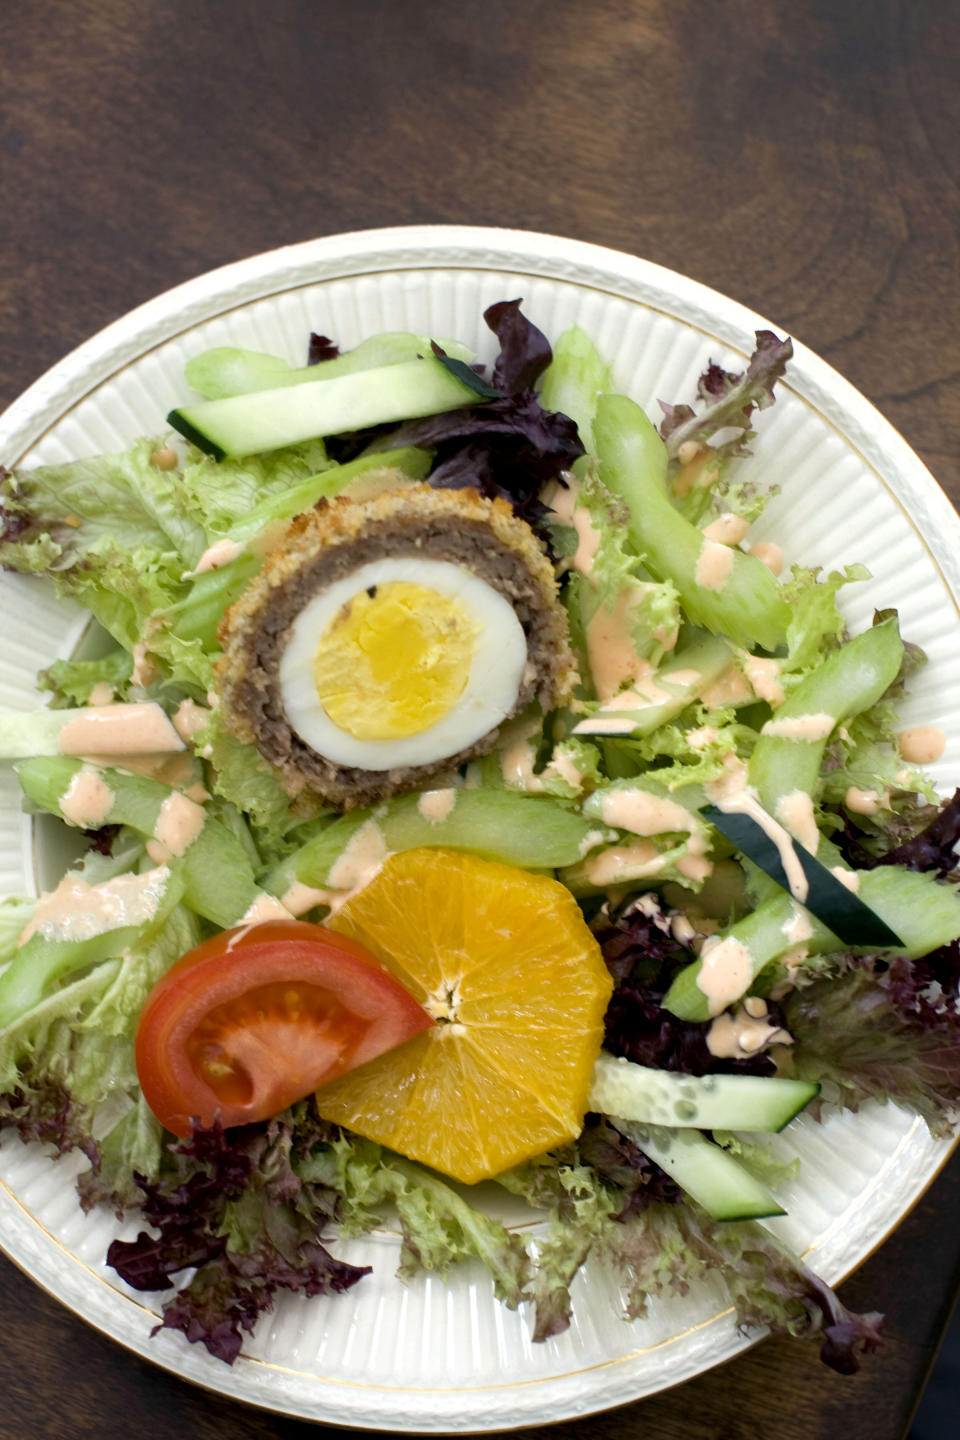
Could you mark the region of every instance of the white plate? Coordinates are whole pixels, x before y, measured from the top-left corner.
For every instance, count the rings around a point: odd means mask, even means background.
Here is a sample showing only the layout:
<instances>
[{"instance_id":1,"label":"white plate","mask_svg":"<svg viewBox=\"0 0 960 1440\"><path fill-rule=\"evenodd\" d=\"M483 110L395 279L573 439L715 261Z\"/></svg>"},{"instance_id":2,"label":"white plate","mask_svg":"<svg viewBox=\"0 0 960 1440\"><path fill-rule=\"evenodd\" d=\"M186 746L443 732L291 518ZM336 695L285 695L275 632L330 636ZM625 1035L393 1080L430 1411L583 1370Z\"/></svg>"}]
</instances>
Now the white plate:
<instances>
[{"instance_id":1,"label":"white plate","mask_svg":"<svg viewBox=\"0 0 960 1440\"><path fill-rule=\"evenodd\" d=\"M721 1289L709 1275L690 1296L652 1304L646 1320L624 1323L615 1281L595 1267L576 1279L574 1322L568 1332L538 1347L529 1340L529 1316L500 1308L484 1275L467 1268L445 1285L429 1278L404 1286L393 1278L398 1242L386 1233L337 1247L339 1253L376 1271L342 1298L281 1301L231 1370L170 1332L148 1339L156 1314L149 1298L127 1290L102 1261L117 1224L109 1214L81 1215L69 1179L81 1162L58 1162L7 1137L0 1149L0 1230L7 1253L65 1305L138 1353L216 1391L299 1417L390 1431L491 1431L571 1418L627 1402L688 1378L745 1348ZM700 285L633 257L556 237L489 229L417 227L344 235L289 247L227 267L172 290L104 330L45 375L0 419L0 458L6 463L47 463L127 446L138 434L163 432L163 415L184 396L183 361L206 346L228 343L263 348L301 364L311 328L349 346L375 331L404 329L459 337L491 359L494 345L480 314L493 301L522 295L526 313L551 337L579 322L614 364L617 384L655 414L657 399L688 399L707 359L740 369L764 320ZM755 532L778 538L789 558L830 568L859 560L876 578L853 591L847 610L855 628L868 623L873 606L899 606L904 634L929 652L904 719L938 723L948 735L947 751L933 773L944 790L960 771L960 666L957 662L960 522L922 463L871 405L817 357L799 346L776 405L761 417L755 455L746 463L761 482L783 486ZM803 1116L777 1144L803 1160L801 1176L781 1192L791 1214L776 1227L828 1281L837 1282L878 1244L929 1183L949 1151L906 1111L874 1107L818 1125ZM31 706L36 668L71 649L83 622L80 614L54 602L43 582L1 575L0 614L30 619L4 623L0 637L0 705ZM33 841L10 776L0 777L0 894L34 889Z\"/></svg>"}]
</instances>

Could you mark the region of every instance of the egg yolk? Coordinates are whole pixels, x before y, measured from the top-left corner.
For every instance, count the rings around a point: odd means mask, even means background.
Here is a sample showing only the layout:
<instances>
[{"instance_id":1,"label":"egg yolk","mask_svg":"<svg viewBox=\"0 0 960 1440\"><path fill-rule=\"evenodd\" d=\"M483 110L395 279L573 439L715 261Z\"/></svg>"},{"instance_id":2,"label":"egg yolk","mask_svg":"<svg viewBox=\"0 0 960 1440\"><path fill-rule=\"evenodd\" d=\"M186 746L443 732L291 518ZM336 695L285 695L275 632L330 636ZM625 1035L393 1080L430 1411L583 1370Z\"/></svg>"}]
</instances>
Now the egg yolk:
<instances>
[{"instance_id":1,"label":"egg yolk","mask_svg":"<svg viewBox=\"0 0 960 1440\"><path fill-rule=\"evenodd\" d=\"M344 605L326 628L314 652L313 675L318 699L332 722L359 740L385 740L421 733L442 718L463 694L469 679L475 642L482 629L459 602L428 587L405 581L390 581L360 592Z\"/></svg>"}]
</instances>

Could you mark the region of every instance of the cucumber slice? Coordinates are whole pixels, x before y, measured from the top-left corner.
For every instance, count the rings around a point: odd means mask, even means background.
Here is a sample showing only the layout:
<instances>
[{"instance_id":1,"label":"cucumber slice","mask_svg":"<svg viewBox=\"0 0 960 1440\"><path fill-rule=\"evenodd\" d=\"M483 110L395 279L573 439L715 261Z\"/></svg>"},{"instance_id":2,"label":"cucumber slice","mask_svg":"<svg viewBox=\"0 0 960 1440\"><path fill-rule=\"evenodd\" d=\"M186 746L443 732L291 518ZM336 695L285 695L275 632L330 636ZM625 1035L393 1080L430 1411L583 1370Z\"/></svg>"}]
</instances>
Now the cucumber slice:
<instances>
[{"instance_id":1,"label":"cucumber slice","mask_svg":"<svg viewBox=\"0 0 960 1440\"><path fill-rule=\"evenodd\" d=\"M645 1067L602 1051L594 1068L588 1104L591 1110L620 1119L653 1125L686 1128L779 1132L819 1093L819 1085L790 1079L737 1074L694 1076Z\"/></svg>"},{"instance_id":2,"label":"cucumber slice","mask_svg":"<svg viewBox=\"0 0 960 1440\"><path fill-rule=\"evenodd\" d=\"M716 1220L757 1219L786 1213L764 1186L745 1170L732 1156L694 1129L673 1129L639 1124L615 1119L616 1128L659 1165L681 1188Z\"/></svg>"},{"instance_id":3,"label":"cucumber slice","mask_svg":"<svg viewBox=\"0 0 960 1440\"><path fill-rule=\"evenodd\" d=\"M476 391L432 356L307 383L212 400L170 412L167 422L200 449L218 459L262 452L320 437L339 434L389 422L417 418L480 402Z\"/></svg>"}]
</instances>

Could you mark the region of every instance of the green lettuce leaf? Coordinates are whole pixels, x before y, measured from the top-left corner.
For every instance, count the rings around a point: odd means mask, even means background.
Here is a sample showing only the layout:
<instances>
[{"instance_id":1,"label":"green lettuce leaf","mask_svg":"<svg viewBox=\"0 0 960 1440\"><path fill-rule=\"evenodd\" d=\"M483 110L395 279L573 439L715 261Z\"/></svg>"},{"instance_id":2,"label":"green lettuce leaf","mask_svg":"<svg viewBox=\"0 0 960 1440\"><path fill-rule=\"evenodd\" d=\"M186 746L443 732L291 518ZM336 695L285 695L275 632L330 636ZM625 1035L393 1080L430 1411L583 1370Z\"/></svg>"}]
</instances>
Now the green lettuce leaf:
<instances>
[{"instance_id":1,"label":"green lettuce leaf","mask_svg":"<svg viewBox=\"0 0 960 1440\"><path fill-rule=\"evenodd\" d=\"M846 622L837 605L837 594L846 584L863 582L871 577L863 565L849 565L841 572L835 571L822 578L819 567L808 568L795 566L789 579L783 583L782 590L790 608L791 617L787 633L788 653L781 670L787 675L803 672L815 665L843 642L846 632Z\"/></svg>"},{"instance_id":2,"label":"green lettuce leaf","mask_svg":"<svg viewBox=\"0 0 960 1440\"><path fill-rule=\"evenodd\" d=\"M52 704L58 707L88 705L93 688L102 683L108 683L116 695L124 694L132 673L132 657L126 650L119 648L98 659L59 659L38 674L39 690L52 692Z\"/></svg>"},{"instance_id":3,"label":"green lettuce leaf","mask_svg":"<svg viewBox=\"0 0 960 1440\"><path fill-rule=\"evenodd\" d=\"M365 1139L345 1134L298 1166L299 1178L335 1189L343 1198L337 1213L343 1235L362 1234L383 1223L386 1213L395 1209L403 1239L398 1275L405 1280L422 1271L446 1275L452 1266L463 1259L478 1259L492 1276L496 1297L512 1309L522 1301L532 1268L522 1239L469 1203L439 1177Z\"/></svg>"},{"instance_id":4,"label":"green lettuce leaf","mask_svg":"<svg viewBox=\"0 0 960 1440\"><path fill-rule=\"evenodd\" d=\"M216 461L191 448L182 470L182 488L189 502L199 513L210 536L223 536L255 506L330 467L323 441L318 439L304 444L273 451L268 454Z\"/></svg>"},{"instance_id":5,"label":"green lettuce leaf","mask_svg":"<svg viewBox=\"0 0 960 1440\"><path fill-rule=\"evenodd\" d=\"M0 481L0 496L8 530L16 536L0 545L0 563L16 569L49 569L60 571L76 569L87 557L102 557L124 551L154 552L157 556L178 556L183 568L192 568L207 546L207 538L176 472L161 470L149 462L157 442L143 438L126 452L4 474ZM35 555L25 564L23 546L30 547L38 541L45 547L48 564L38 568Z\"/></svg>"},{"instance_id":6,"label":"green lettuce leaf","mask_svg":"<svg viewBox=\"0 0 960 1440\"><path fill-rule=\"evenodd\" d=\"M269 765L254 748L242 742L228 730L218 708L213 708L204 728L195 737L195 744L209 762L211 792L232 804L247 817L254 831L257 845L265 859L280 858L289 849L282 842L307 821L326 813L321 803L303 795L295 802L283 788Z\"/></svg>"}]
</instances>

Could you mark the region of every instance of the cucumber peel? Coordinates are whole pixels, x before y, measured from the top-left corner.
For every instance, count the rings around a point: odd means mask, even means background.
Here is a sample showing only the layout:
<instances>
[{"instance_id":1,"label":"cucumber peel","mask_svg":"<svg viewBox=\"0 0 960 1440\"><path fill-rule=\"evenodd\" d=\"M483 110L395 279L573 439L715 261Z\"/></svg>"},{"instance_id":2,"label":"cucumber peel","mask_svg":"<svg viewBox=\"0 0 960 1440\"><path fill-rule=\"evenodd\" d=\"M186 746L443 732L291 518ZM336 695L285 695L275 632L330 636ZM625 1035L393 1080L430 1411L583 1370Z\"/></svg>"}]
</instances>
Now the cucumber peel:
<instances>
[{"instance_id":1,"label":"cucumber peel","mask_svg":"<svg viewBox=\"0 0 960 1440\"><path fill-rule=\"evenodd\" d=\"M793 1079L740 1074L695 1076L645 1067L601 1051L593 1073L588 1104L591 1110L624 1120L659 1126L716 1130L779 1132L819 1094L819 1085Z\"/></svg>"},{"instance_id":2,"label":"cucumber peel","mask_svg":"<svg viewBox=\"0 0 960 1440\"><path fill-rule=\"evenodd\" d=\"M721 1221L765 1218L786 1213L769 1191L727 1152L696 1129L673 1129L615 1119L614 1126L667 1173L671 1179L715 1219Z\"/></svg>"},{"instance_id":3,"label":"cucumber peel","mask_svg":"<svg viewBox=\"0 0 960 1440\"><path fill-rule=\"evenodd\" d=\"M413 419L478 403L476 390L433 356L398 363L300 384L210 400L169 412L168 423L198 448L217 459L259 453L317 438L363 429L383 423Z\"/></svg>"}]
</instances>

